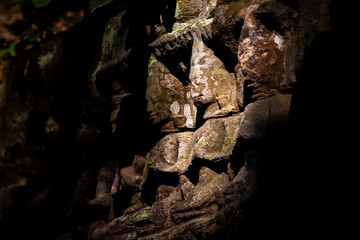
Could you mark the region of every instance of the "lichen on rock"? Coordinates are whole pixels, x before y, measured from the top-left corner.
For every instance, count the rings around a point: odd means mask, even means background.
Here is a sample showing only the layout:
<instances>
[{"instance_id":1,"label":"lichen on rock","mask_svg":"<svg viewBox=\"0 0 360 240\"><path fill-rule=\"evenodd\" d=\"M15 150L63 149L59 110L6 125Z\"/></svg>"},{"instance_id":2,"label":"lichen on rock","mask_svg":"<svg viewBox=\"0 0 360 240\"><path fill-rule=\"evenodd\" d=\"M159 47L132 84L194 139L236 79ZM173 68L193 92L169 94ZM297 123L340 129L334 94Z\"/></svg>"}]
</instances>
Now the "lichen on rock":
<instances>
[{"instance_id":1,"label":"lichen on rock","mask_svg":"<svg viewBox=\"0 0 360 240\"><path fill-rule=\"evenodd\" d=\"M152 55L149 62L146 97L147 101L147 110L150 114L153 124L158 123L162 123L163 127L162 132L175 132L180 130L178 129L192 129L196 127L196 119L197 109L194 104L192 99L188 97L188 93L190 90L188 86L184 86L175 76L171 74L168 68L162 63L158 61L154 55Z\"/></svg>"},{"instance_id":2,"label":"lichen on rock","mask_svg":"<svg viewBox=\"0 0 360 240\"><path fill-rule=\"evenodd\" d=\"M227 71L223 63L215 56L213 51L204 44L201 38L195 37L192 49L191 65L189 78L191 82L191 95L194 100L195 104L203 105L207 106L213 104L215 104L207 109L203 117L205 118L225 116L230 113L238 112L239 110L238 97L237 96L238 92L236 82L235 75Z\"/></svg>"},{"instance_id":3,"label":"lichen on rock","mask_svg":"<svg viewBox=\"0 0 360 240\"><path fill-rule=\"evenodd\" d=\"M69 52L81 48L62 35L58 35L43 45L31 60L20 64L26 65L25 77L31 79L27 84L35 83L35 95L23 99L31 99L28 109L11 114L14 108L8 104L12 99L7 90L15 85L0 70L0 112L0 151L1 174L8 178L0 190L1 197L10 192L19 197L26 190L24 201L36 205L42 196L67 200L58 205L67 211L67 218L61 231L66 231L58 239L89 239L94 240L129 239L241 239L246 231L250 236L272 221L272 213L267 220L257 219L268 206L276 214L278 205L266 201L279 193L271 191L284 181L279 169L283 155L275 150L283 151L282 137L286 134L297 74L295 70L303 53L296 53L298 41L304 41L305 32L298 33L297 21L300 11L294 1L252 0L177 0L173 1L146 1L139 4L135 1L115 1L91 15L88 21L98 26L94 30L86 24L85 32L92 30L92 34L82 36L81 41L92 41L91 49ZM41 176L30 180L13 170L3 173L3 169L32 163L35 154L27 156L26 152L35 152L37 160L50 169L60 169L60 174L35 174L32 168L23 168L25 176ZM40 186L29 186L43 178L50 181ZM55 183L57 188L52 189L47 186ZM69 67L65 62L74 57ZM257 192L269 187L270 192ZM93 59L85 59L91 51ZM63 182L64 171L69 174ZM23 104L17 99L15 105ZM300 20L305 25L306 17Z\"/></svg>"},{"instance_id":4,"label":"lichen on rock","mask_svg":"<svg viewBox=\"0 0 360 240\"><path fill-rule=\"evenodd\" d=\"M204 125L195 132L194 141L193 153L194 157L207 160L214 161L218 161L224 159L228 159L232 154L232 152L237 142L239 136L240 126L240 122L244 114L239 114L225 118L211 119L207 120Z\"/></svg>"},{"instance_id":5,"label":"lichen on rock","mask_svg":"<svg viewBox=\"0 0 360 240\"><path fill-rule=\"evenodd\" d=\"M192 159L192 150L194 138L194 132L182 132L176 133L169 134L156 143L153 149L148 153L147 158L148 165L150 169L155 169L159 171L168 172L174 172L183 173L188 167L191 163Z\"/></svg>"}]
</instances>

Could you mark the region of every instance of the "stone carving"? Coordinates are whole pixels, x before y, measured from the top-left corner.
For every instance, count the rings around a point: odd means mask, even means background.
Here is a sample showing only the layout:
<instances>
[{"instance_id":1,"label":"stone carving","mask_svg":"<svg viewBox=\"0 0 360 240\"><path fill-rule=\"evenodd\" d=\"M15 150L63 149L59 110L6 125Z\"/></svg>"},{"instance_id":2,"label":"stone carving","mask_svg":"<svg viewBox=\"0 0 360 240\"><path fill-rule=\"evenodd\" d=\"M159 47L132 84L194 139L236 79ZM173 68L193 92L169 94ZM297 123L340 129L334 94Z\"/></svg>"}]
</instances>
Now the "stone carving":
<instances>
[{"instance_id":1,"label":"stone carving","mask_svg":"<svg viewBox=\"0 0 360 240\"><path fill-rule=\"evenodd\" d=\"M294 23L296 15L292 9L280 3L265 3L260 6L256 5L249 6L244 17L244 21L239 41L238 59L239 63L237 67L241 80L244 81L244 86L251 90L250 99L261 99L273 95L290 88L290 84L294 81L287 70L288 66L291 62L285 62L285 57L290 47L294 32Z\"/></svg>"},{"instance_id":2,"label":"stone carving","mask_svg":"<svg viewBox=\"0 0 360 240\"><path fill-rule=\"evenodd\" d=\"M138 25L131 23L133 13L122 3L113 0L113 5L120 4L121 12L107 21L97 60L89 73L89 90L99 105L93 121L106 122L101 130L91 121L71 125L80 139L99 145L104 144L102 151L92 158L76 153L84 160L90 159L97 162L91 167L81 168L68 215L75 226L70 226L89 240L119 239L224 239L227 234L238 233L234 223L241 222L247 203L256 189L260 168L265 162L261 147L269 145L268 139L287 123L292 98L291 85L294 81L293 64L287 60L291 55L294 42L296 12L281 2L262 0L178 0L160 2L166 7L153 14L152 18ZM66 130L66 124L52 117L47 115L46 132L49 139ZM122 128L129 128L129 135L123 136L114 123L121 125L120 118L134 120L138 116L149 129L142 134L133 134L140 124L125 120ZM132 43L132 34L141 28L147 34L143 42ZM127 150L132 141L126 142L130 134L137 141L147 139ZM121 149L121 154L109 157L115 147ZM93 215L91 220L83 219L77 223L77 217ZM107 86L105 95L97 87L102 84ZM129 99L131 103L121 109L123 102ZM65 137L71 136L73 132L64 132ZM98 156L104 156L109 158L97 160ZM5 100L5 95L0 92L0 98ZM44 71L49 65L43 64ZM144 74L133 74L138 71ZM93 102L80 103L85 105ZM147 53L139 54L143 50Z\"/></svg>"},{"instance_id":3,"label":"stone carving","mask_svg":"<svg viewBox=\"0 0 360 240\"><path fill-rule=\"evenodd\" d=\"M112 183L114 180L114 170L113 172L114 167L113 164L108 163L99 170L99 173L97 179L97 183L95 195L95 198L89 201L89 205L98 205L110 208L111 206L111 189Z\"/></svg>"},{"instance_id":4,"label":"stone carving","mask_svg":"<svg viewBox=\"0 0 360 240\"><path fill-rule=\"evenodd\" d=\"M179 0L181 1L176 1L176 5L175 18L175 22L185 22L187 21L195 18L200 14L203 3L203 1L201 0Z\"/></svg>"},{"instance_id":5,"label":"stone carving","mask_svg":"<svg viewBox=\"0 0 360 240\"><path fill-rule=\"evenodd\" d=\"M238 96L240 106L242 107L249 102L276 94L280 93L291 88L292 83L296 81L294 73L294 60L291 60L294 55L294 38L297 14L293 9L279 2L271 2L262 0L246 1L233 1L219 1L215 11L214 20L212 26L213 38L220 50L221 59L225 58L229 68L234 68L239 92ZM246 90L246 96L243 95Z\"/></svg>"},{"instance_id":6,"label":"stone carving","mask_svg":"<svg viewBox=\"0 0 360 240\"><path fill-rule=\"evenodd\" d=\"M189 219L198 217L209 212L203 210L197 211L192 211L192 209L200 209L204 206L211 206L214 204L221 204L222 192L229 181L228 177L225 173L219 174L206 167L202 167L199 172L199 181L194 190L194 194L189 198L180 202L174 206L171 210L171 215L174 222L179 223L183 222L182 219L185 218ZM209 208L210 212L214 213L214 209ZM215 213L217 208L215 207Z\"/></svg>"},{"instance_id":7,"label":"stone carving","mask_svg":"<svg viewBox=\"0 0 360 240\"><path fill-rule=\"evenodd\" d=\"M193 150L194 157L212 161L218 161L224 159L228 159L231 155L236 143L239 136L240 124L243 114L231 116L226 118L212 119L207 120L203 126L195 132Z\"/></svg>"},{"instance_id":8,"label":"stone carving","mask_svg":"<svg viewBox=\"0 0 360 240\"><path fill-rule=\"evenodd\" d=\"M289 8L283 8L278 4L273 5L264 1L219 1L177 0L173 18L174 22L169 29L169 19L161 18L160 24L154 28L157 39L148 45L154 50L149 59L146 95L147 107L152 123L160 125L163 134L147 154L145 158L136 156L131 166L122 168L119 175L120 193L125 189L133 189L130 203L120 216L116 216L110 223L96 228L92 233L93 239L108 239L115 235L122 239L176 239L180 237L188 239L207 238L225 230L226 223L225 216L248 200L255 189L259 163L262 159L262 154L252 149L238 145L243 141L254 141L270 135L280 127L286 124L290 108L291 94L280 94L285 90L290 90L285 58L287 46L291 43L293 29L291 23L285 24L294 19ZM282 23L275 29L269 28L267 16L271 13ZM213 40L224 45L225 52L218 57L219 49L212 49L212 36L221 36ZM226 56L234 62L226 66L222 60ZM241 210L236 210L235 218L242 218ZM216 19L212 28L214 14ZM198 178L194 178L193 174L198 174ZM229 31L227 38L224 32ZM241 199L237 203L235 198ZM244 99L247 95L250 99ZM234 157L236 150L238 155Z\"/></svg>"},{"instance_id":9,"label":"stone carving","mask_svg":"<svg viewBox=\"0 0 360 240\"><path fill-rule=\"evenodd\" d=\"M188 76L190 69L190 62L191 48L194 38L193 33L196 33L200 38L200 36L204 39L211 39L211 24L213 20L213 14L216 4L216 0L181 0L176 2L175 16L174 17L175 21L171 27L171 31L165 31L156 39L148 45L153 49L156 56L164 59L164 62L173 62L174 68ZM188 81L188 79L184 79L184 81Z\"/></svg>"},{"instance_id":10,"label":"stone carving","mask_svg":"<svg viewBox=\"0 0 360 240\"><path fill-rule=\"evenodd\" d=\"M148 153L147 160L150 169L156 169L165 172L173 172L184 173L188 167L191 163L192 157L192 149L193 145L194 133L192 132L182 132L180 133L175 133L167 135L155 144L154 148Z\"/></svg>"},{"instance_id":11,"label":"stone carving","mask_svg":"<svg viewBox=\"0 0 360 240\"><path fill-rule=\"evenodd\" d=\"M181 129L189 128L191 129L196 126L196 118L197 110L190 96L190 91L189 87L183 86L181 82L176 77L171 74L167 68L152 55L150 59L149 65L147 85L146 98L148 103L147 107L147 111L150 112L150 118L153 124L158 123L162 123L163 125L161 130L164 132L175 132Z\"/></svg>"},{"instance_id":12,"label":"stone carving","mask_svg":"<svg viewBox=\"0 0 360 240\"><path fill-rule=\"evenodd\" d=\"M160 24L156 29L157 39L149 45L154 51L149 60L146 96L148 110L152 124L160 124L160 131L165 134L144 157L136 156L133 165L120 170L120 189L135 188L130 204L123 213L108 224L93 231L93 239L106 239L114 235L122 236L119 239L176 239L184 234L189 239L195 239L223 231L225 225L224 213L221 209L226 202L227 215L229 210L239 206L232 197L240 195L235 191L244 189L247 193L240 197L244 203L256 188L257 169L247 162L257 163L262 157L251 149L234 159L233 155L239 141L254 140L267 136L278 126L286 123L290 106L291 94L270 95L279 94L284 89L288 89L284 66L285 46L291 37L291 26L282 30L267 29L263 18L269 11L284 12L289 10L276 10L270 5L262 5L262 1L254 1L241 4L234 1L220 2L216 8L216 1L177 0L172 28L166 27L159 33ZM222 14L223 19L217 15L214 30L215 35L227 30L220 30L220 26L240 32L218 39L228 50L229 59L236 55L237 62L232 63L233 73L225 65L211 48L211 26L214 14ZM224 162L224 169L214 169L200 165L204 162L210 165ZM147 195L155 181L160 183L156 186L156 194L153 200ZM243 100L245 94L250 94L253 100L262 99L249 104ZM164 176L172 176L172 185L167 185ZM189 176L191 171L196 171L198 179ZM233 16L232 21L225 21L228 16ZM245 166L238 163L242 158L245 162ZM237 29L237 24L241 25L243 29ZM163 18L162 24L167 24ZM241 169L235 169L240 164ZM239 39L232 39L237 35Z\"/></svg>"},{"instance_id":13,"label":"stone carving","mask_svg":"<svg viewBox=\"0 0 360 240\"><path fill-rule=\"evenodd\" d=\"M214 52L205 45L200 38L194 37L192 52L190 74L191 86L191 93L195 103L208 106L203 117L205 119L212 117L216 117L225 116L230 113L237 112L239 109L237 99L237 88L235 74L227 72L224 65L214 54Z\"/></svg>"},{"instance_id":14,"label":"stone carving","mask_svg":"<svg viewBox=\"0 0 360 240\"><path fill-rule=\"evenodd\" d=\"M125 186L129 186L134 187L140 189L141 184L143 180L146 175L146 159L138 155L136 155L131 166L123 168L120 170L120 174L121 184L120 189Z\"/></svg>"},{"instance_id":15,"label":"stone carving","mask_svg":"<svg viewBox=\"0 0 360 240\"><path fill-rule=\"evenodd\" d=\"M126 11L122 11L122 12L109 19L105 26L102 43L98 52L97 60L90 71L89 78L89 92L90 96L104 102L104 97L101 93L98 88L99 81L104 81L104 79L99 79L99 74L115 67L121 68L124 74L128 68L126 61L132 49L126 46L126 42L130 29L123 25L122 22ZM116 129L115 121L117 117L121 103L123 98L130 95L129 93L125 91L120 83L114 79L111 83L112 96L110 102L111 111L109 119L112 124L112 132L114 133Z\"/></svg>"}]
</instances>

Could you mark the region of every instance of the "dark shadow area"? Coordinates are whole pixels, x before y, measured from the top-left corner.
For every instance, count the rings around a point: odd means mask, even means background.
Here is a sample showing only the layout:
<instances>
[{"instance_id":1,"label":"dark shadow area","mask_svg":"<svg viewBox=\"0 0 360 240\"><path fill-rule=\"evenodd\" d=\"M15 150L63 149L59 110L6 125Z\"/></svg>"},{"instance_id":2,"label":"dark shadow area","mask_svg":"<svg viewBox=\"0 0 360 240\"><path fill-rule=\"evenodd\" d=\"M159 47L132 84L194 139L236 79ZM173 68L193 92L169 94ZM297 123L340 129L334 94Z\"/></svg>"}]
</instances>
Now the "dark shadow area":
<instances>
[{"instance_id":1,"label":"dark shadow area","mask_svg":"<svg viewBox=\"0 0 360 240\"><path fill-rule=\"evenodd\" d=\"M131 205L131 200L133 196L136 192L136 189L126 186L119 192L119 193L113 196L113 206L114 214L115 218L120 216L123 215L124 210Z\"/></svg>"},{"instance_id":2,"label":"dark shadow area","mask_svg":"<svg viewBox=\"0 0 360 240\"><path fill-rule=\"evenodd\" d=\"M179 185L179 178L177 173L160 172L153 170L149 170L147 177L148 180L145 183L142 188L142 200L149 206L150 206L155 202L156 198L157 191L159 187L159 186L164 185L176 187Z\"/></svg>"},{"instance_id":3,"label":"dark shadow area","mask_svg":"<svg viewBox=\"0 0 360 240\"><path fill-rule=\"evenodd\" d=\"M227 173L227 166L229 162L224 160L222 161L212 162L214 161L205 160L196 158L192 160L192 164L189 167L185 173L185 176L196 186L199 180L199 174L200 170L202 167L206 167L214 171L219 174L223 173Z\"/></svg>"},{"instance_id":4,"label":"dark shadow area","mask_svg":"<svg viewBox=\"0 0 360 240\"><path fill-rule=\"evenodd\" d=\"M167 31L170 32L172 31L172 28L175 22L175 17L174 19L176 8L176 0L169 0L167 1L163 1L167 3L166 4L165 9L162 15L163 17L162 16L164 24L164 25Z\"/></svg>"},{"instance_id":5,"label":"dark shadow area","mask_svg":"<svg viewBox=\"0 0 360 240\"><path fill-rule=\"evenodd\" d=\"M171 74L178 78L181 83L185 86L187 86L190 82L189 76L190 72L190 64L192 52L192 45L193 44L189 43L186 45L184 45L180 47L176 47L175 49L171 51L165 56L157 57L159 61L163 63L169 70ZM174 44L176 43L168 42L170 43L165 43L168 44ZM161 47L166 48L166 45Z\"/></svg>"},{"instance_id":6,"label":"dark shadow area","mask_svg":"<svg viewBox=\"0 0 360 240\"><path fill-rule=\"evenodd\" d=\"M240 20L236 22L228 28L221 28L218 33L214 35L212 39L203 40L204 42L210 49L214 51L215 56L219 58L223 63L225 67L228 72L234 72L235 67L238 62L238 55L237 50L242 29L244 23L244 19L240 19Z\"/></svg>"},{"instance_id":7,"label":"dark shadow area","mask_svg":"<svg viewBox=\"0 0 360 240\"><path fill-rule=\"evenodd\" d=\"M145 101L147 66L150 53L145 26L155 24L160 13L164 12L164 1L147 1L135 2L128 1L130 5L124 24L130 27L129 44L132 48L126 75L117 69L99 74L99 89L107 100L103 102L88 98L87 88L88 72L96 53L94 49L101 45L104 25L109 18L119 11L106 7L95 12L83 22L64 33L64 65L56 86L52 88L53 96L45 96L52 101L41 106L41 101L36 102L26 124L27 141L23 146L17 145L8 149L7 158L16 160L11 166L28 178L26 184L9 190L10 199L5 199L10 206L0 218L0 238L52 240L65 233L74 232L74 239L84 240L80 228L96 220L107 220L109 209L103 206L88 206L82 202L67 216L80 176L87 171L91 172L83 190L86 199L94 199L98 172L106 160L115 163L121 168L131 165L134 155L145 156L162 136L158 128L150 124ZM227 173L229 162L235 176L244 165L246 151L256 145L263 157L259 189L241 209L243 218L230 223L238 227L237 232L229 239L258 239L262 237L278 239L315 238L332 238L346 239L356 227L349 220L354 211L348 191L356 193L357 186L351 185L358 182L352 178L358 175L350 163L356 162L357 136L352 124L356 121L357 107L356 78L349 73L358 67L354 66L356 58L355 27L349 31L346 27L350 21L347 17L350 5L334 0L331 6L331 31L321 32L315 35L307 52L301 68L297 70L297 82L294 87L288 126L271 137L245 145L239 141L231 159L215 162L195 159L185 174L194 185L198 184L200 168L204 166L218 173ZM166 185L177 187L179 183L178 174L158 172L150 169L142 193L142 200L149 206L154 203L159 186ZM191 48L190 44L164 58L159 58L185 86L189 83ZM111 83L114 79L120 82L130 95L124 98L116 122L116 132L112 134L109 119L109 100L111 96ZM227 46L218 44L220 40L217 35L214 40L206 43L224 63L229 72L233 72L237 57ZM113 197L115 217L121 216L137 189L125 188ZM60 132L49 136L43 132L49 116L53 116L61 128ZM270 14L260 14L259 19L270 29L280 31L275 18ZM165 18L168 28L172 27L175 1L171 1ZM238 40L243 23L239 22L231 31ZM42 82L30 82L29 86L38 95ZM287 5L299 10L299 1L282 0ZM198 117L205 113L205 106L199 106ZM213 237L222 240L226 235L218 234ZM249 84L245 82L246 93L250 93ZM245 95L245 103L251 102L250 96ZM149 222L138 222L141 227ZM199 126L205 121L198 119ZM183 62L185 69L178 65Z\"/></svg>"},{"instance_id":8,"label":"dark shadow area","mask_svg":"<svg viewBox=\"0 0 360 240\"><path fill-rule=\"evenodd\" d=\"M251 142L244 141L243 139L238 139L236 144L233 150L232 155L229 160L230 166L229 166L233 172L236 177L238 173L243 166L244 168L245 162L245 155L246 151L250 148L251 144Z\"/></svg>"},{"instance_id":9,"label":"dark shadow area","mask_svg":"<svg viewBox=\"0 0 360 240\"><path fill-rule=\"evenodd\" d=\"M299 8L299 3L298 1L290 0L278 0L278 2L280 2L286 5L287 5L295 10L298 10Z\"/></svg>"},{"instance_id":10,"label":"dark shadow area","mask_svg":"<svg viewBox=\"0 0 360 240\"><path fill-rule=\"evenodd\" d=\"M348 238L355 229L354 225L350 222L352 207L350 197L351 187L353 174L348 164L353 158L350 152L353 147L351 140L351 123L355 116L351 106L351 95L346 83L351 78L349 52L343 48L350 45L344 37L345 32L346 10L340 1L335 1L330 5L331 15L331 31L321 32L315 35L310 47L307 51L301 68L297 73L297 83L294 87L294 91L291 105L288 128L260 145L264 154L264 164L260 181L260 188L248 202L245 208L244 217L239 223L239 234L232 239L255 239L265 236L279 239L304 238L309 236L321 238L327 237Z\"/></svg>"},{"instance_id":11,"label":"dark shadow area","mask_svg":"<svg viewBox=\"0 0 360 240\"><path fill-rule=\"evenodd\" d=\"M2 236L8 236L14 239L34 238L39 239L56 239L59 235L73 230L79 225L85 225L97 220L107 220L109 209L100 205L88 206L82 203L74 208L71 217L67 216L79 176L88 169L99 169L105 161L119 162L121 167L130 165L135 154L145 155L153 145L157 136L150 125L146 111L146 103L144 99L146 87L147 63L149 56L143 24L136 21L128 23L131 29L129 33L131 46L133 50L129 58L129 72L131 76L125 84L126 90L132 93L121 107L118 120L118 132L112 135L107 103L89 99L87 89L88 73L96 54L95 50L101 45L104 26L108 19L118 13L117 9L100 9L92 15L62 34L64 57L55 88L43 89L43 83L34 77L34 84L29 86L37 98L42 91L50 90L53 96L44 95L52 102L46 102L40 99L35 104L26 125L28 137L25 150L33 149L38 151L32 155L40 161L39 165L40 171L32 174L25 186L12 189L10 195L15 200L7 210L8 214L1 216L0 231ZM51 136L44 135L45 123L51 114L61 128L61 132ZM86 198L92 199L95 195L97 171L93 172L86 187L88 191ZM126 203L120 201L114 207L115 212L119 214ZM28 153L22 153L18 150L14 149L13 155L25 154L31 157ZM102 90L105 96L108 90L105 82ZM115 71L113 76L118 77Z\"/></svg>"}]
</instances>

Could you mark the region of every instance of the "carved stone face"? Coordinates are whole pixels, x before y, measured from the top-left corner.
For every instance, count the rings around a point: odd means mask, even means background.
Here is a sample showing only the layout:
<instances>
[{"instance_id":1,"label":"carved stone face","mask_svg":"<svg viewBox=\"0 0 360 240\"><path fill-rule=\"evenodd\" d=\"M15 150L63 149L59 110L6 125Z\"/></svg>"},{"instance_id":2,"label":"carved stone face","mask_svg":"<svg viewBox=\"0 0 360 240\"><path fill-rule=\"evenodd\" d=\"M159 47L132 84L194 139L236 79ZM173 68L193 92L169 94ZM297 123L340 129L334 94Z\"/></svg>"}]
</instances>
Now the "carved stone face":
<instances>
[{"instance_id":1,"label":"carved stone face","mask_svg":"<svg viewBox=\"0 0 360 240\"><path fill-rule=\"evenodd\" d=\"M192 147L194 136L194 132L188 131L186 132L172 133L167 135L155 144L154 148L148 153L147 157L147 161L150 169L155 169L162 172L185 172L189 166L192 160Z\"/></svg>"},{"instance_id":2,"label":"carved stone face","mask_svg":"<svg viewBox=\"0 0 360 240\"><path fill-rule=\"evenodd\" d=\"M252 101L268 97L274 94L279 94L282 90L287 89L295 77L291 68L291 62L286 60L287 55L291 54L291 39L293 38L294 24L296 15L292 9L280 3L266 3L258 7L255 5L249 8L244 18L244 22L239 41L238 59L239 63L237 67L241 73L245 85L250 87L252 92L250 95Z\"/></svg>"},{"instance_id":3,"label":"carved stone face","mask_svg":"<svg viewBox=\"0 0 360 240\"><path fill-rule=\"evenodd\" d=\"M130 167L119 170L124 191L134 186L136 189L129 206L120 217L99 230L100 235L93 239L105 239L104 235L111 236L114 226L119 225L115 233L127 233L126 238L138 239L139 222L149 238L172 239L176 238L197 239L195 235L183 235L184 231L189 232L197 232L201 236L218 234L217 225L222 229L228 229L218 220L242 211L245 204L257 188L263 151L269 136L287 122L291 99L291 94L281 94L281 85L285 80L285 51L291 37L287 32L291 27L286 26L287 9L276 2L264 0L238 1L234 0L178 0L169 2L176 6L175 13L165 21L162 14L158 27L163 29L153 34L156 38L149 46L153 52L149 62L146 94L147 108L153 124L161 124L164 135L151 149L144 158L138 157ZM270 23L270 28L285 19L279 29L269 29L266 22L274 16L276 24ZM196 105L204 120L196 122L197 109ZM254 102L243 101L245 94L250 95ZM218 43L223 45L224 53L219 53ZM249 85L244 86L244 81L252 85L253 91L249 93ZM242 219L242 212L234 218ZM141 166L140 171L136 171L137 164ZM228 57L234 58L230 65ZM219 206L224 206L221 212ZM173 25L168 23L175 20Z\"/></svg>"},{"instance_id":4,"label":"carved stone face","mask_svg":"<svg viewBox=\"0 0 360 240\"><path fill-rule=\"evenodd\" d=\"M205 106L205 112L202 118L207 119L213 117L218 117L225 116L231 113L239 111L237 82L234 73L228 72L220 59L216 56L213 51L204 44L203 40L210 41L211 37L211 28L216 1L214 0L207 1L197 0L176 0L175 22L172 27L171 31L163 34L150 44L159 60L167 63L172 71L177 68L178 72L173 72L177 77L181 78L181 82L190 82L190 87L191 91L190 95L196 106Z\"/></svg>"},{"instance_id":5,"label":"carved stone face","mask_svg":"<svg viewBox=\"0 0 360 240\"><path fill-rule=\"evenodd\" d=\"M157 34L158 38L148 45L154 50L154 53L162 62L171 63L171 68L181 72L176 76L181 75L187 79L181 79L182 82L188 82L188 78L190 66L191 47L192 47L194 39L193 35L195 32L204 39L211 39L211 25L213 20L212 16L216 4L216 0L177 0L175 12L171 22L164 21L162 16L158 27L165 30L161 33ZM167 26L166 31L165 26Z\"/></svg>"},{"instance_id":6,"label":"carved stone face","mask_svg":"<svg viewBox=\"0 0 360 240\"><path fill-rule=\"evenodd\" d=\"M226 70L224 65L219 58L215 56L214 52L205 45L200 38L195 36L192 49L191 66L190 70L191 92L195 104L204 105L210 105L207 109L203 117L205 118L224 116L231 112L235 112L239 111L237 100L237 93L238 93L235 76L234 74L230 73Z\"/></svg>"},{"instance_id":7,"label":"carved stone face","mask_svg":"<svg viewBox=\"0 0 360 240\"><path fill-rule=\"evenodd\" d=\"M207 104L212 103L216 101L215 84L216 80L213 75L215 66L213 65L219 63L211 50L205 46L201 39L196 38L194 38L192 52L191 63L190 76L189 76L191 83L191 95L195 103Z\"/></svg>"},{"instance_id":8,"label":"carved stone face","mask_svg":"<svg viewBox=\"0 0 360 240\"><path fill-rule=\"evenodd\" d=\"M176 77L172 75L166 67L153 56L152 56L149 63L147 84L146 99L148 103L147 106L147 110L150 114L150 118L153 124L158 123L163 123L164 125L162 129L163 132L173 132L183 128L194 128L196 124L196 116L197 110L192 101L189 87L185 87Z\"/></svg>"}]
</instances>

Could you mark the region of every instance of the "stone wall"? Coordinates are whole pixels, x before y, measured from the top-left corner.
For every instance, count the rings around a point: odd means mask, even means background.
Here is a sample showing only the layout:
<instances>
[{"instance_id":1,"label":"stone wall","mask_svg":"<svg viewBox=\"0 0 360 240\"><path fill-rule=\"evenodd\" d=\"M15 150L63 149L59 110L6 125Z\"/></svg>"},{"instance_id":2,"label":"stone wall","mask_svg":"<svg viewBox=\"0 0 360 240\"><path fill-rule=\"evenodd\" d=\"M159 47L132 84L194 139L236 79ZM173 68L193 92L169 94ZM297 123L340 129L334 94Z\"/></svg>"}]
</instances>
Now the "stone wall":
<instances>
[{"instance_id":1,"label":"stone wall","mask_svg":"<svg viewBox=\"0 0 360 240\"><path fill-rule=\"evenodd\" d=\"M113 239L251 239L261 236L286 236L299 230L300 218L304 216L297 208L298 200L300 159L301 153L293 141L305 139L298 128L305 117L294 110L304 98L298 86L306 71L306 57L316 35L329 30L330 1L286 1L258 0L164 0L155 2L148 1L140 6L133 2L116 1L96 10L81 23L67 31L57 35L29 57L19 60L19 69L26 70L21 78L28 84L24 87L20 86L14 73L0 74L19 94L7 95L5 104L0 104L5 117L0 117L0 153L1 173L7 181L0 185L0 222L5 232L15 237L36 236L41 239ZM16 106L17 111L4 110L4 106ZM17 228L25 231L14 232Z\"/></svg>"},{"instance_id":2,"label":"stone wall","mask_svg":"<svg viewBox=\"0 0 360 240\"><path fill-rule=\"evenodd\" d=\"M114 180L111 187L101 182L107 180L99 174L96 195L88 204L98 204L109 209L109 218L92 224L87 233L90 239L211 239L236 238L236 222L243 218L244 207L258 188L258 181L262 163L266 158L257 142L265 141L286 128L290 109L292 86L295 80L293 69L286 60L292 53L292 47L295 43L298 12L283 3L264 1L178 1L174 5L166 3L164 9L157 17L155 25L147 25L150 56L148 60L146 94L147 108L151 122L162 133L148 152L142 156L135 155L131 165L118 168L107 182ZM102 48L101 64L96 71L108 71L108 61L124 64L134 49L125 47L128 30L124 26L113 32L124 39L109 35L117 20L120 24L128 10L124 11L107 22ZM110 101L124 99L131 94L122 87L130 78L112 80L120 90L114 90ZM116 117L127 118L118 114L117 107L110 120L113 124L113 131L117 132ZM101 80L98 73L94 73L94 82ZM116 200L121 198L121 206L117 206ZM169 17L170 12L174 14L173 18Z\"/></svg>"}]
</instances>

